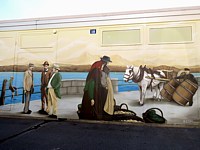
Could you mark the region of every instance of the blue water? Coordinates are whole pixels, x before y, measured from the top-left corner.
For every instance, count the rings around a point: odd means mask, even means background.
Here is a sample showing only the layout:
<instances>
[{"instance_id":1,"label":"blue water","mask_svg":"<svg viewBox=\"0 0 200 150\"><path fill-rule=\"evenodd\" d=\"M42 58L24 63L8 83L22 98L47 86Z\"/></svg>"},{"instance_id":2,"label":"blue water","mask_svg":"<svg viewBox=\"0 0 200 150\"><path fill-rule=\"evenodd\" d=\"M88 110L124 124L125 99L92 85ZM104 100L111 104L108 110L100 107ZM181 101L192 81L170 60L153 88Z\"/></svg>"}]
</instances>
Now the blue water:
<instances>
[{"instance_id":1,"label":"blue water","mask_svg":"<svg viewBox=\"0 0 200 150\"><path fill-rule=\"evenodd\" d=\"M22 94L23 91L21 87L23 86L23 72L0 72L0 91L2 88L2 84L4 79L5 79L9 80L11 75L12 76L14 77L13 86L16 86L18 89L18 94ZM118 91L120 92L129 91L133 91L138 90L138 88L137 84L133 83L134 82L126 83L123 80L123 78L124 72L111 72L110 75L111 78L117 78L118 80ZM39 72L34 72L34 82L35 88L34 92L36 92L36 94L33 94L31 98L31 100L36 100L40 99L41 96L40 91L40 83L41 73ZM61 72L62 78L63 79L86 79L88 73L86 72ZM6 91L6 96L10 96L5 98L5 104L17 103L21 103L22 101L22 95L16 96L15 96L13 101L11 98L11 91L9 90ZM194 76L200 76L200 73L193 73ZM7 88L8 90L8 86L9 82L7 82Z\"/></svg>"},{"instance_id":2,"label":"blue water","mask_svg":"<svg viewBox=\"0 0 200 150\"><path fill-rule=\"evenodd\" d=\"M5 104L16 103L21 103L22 101L22 95L19 94L22 94L23 90L21 87L23 86L23 72L0 72L0 91L2 88L2 84L4 79L6 79L8 80L7 85L7 90L8 88L10 76L12 76L14 77L13 86L15 86L18 88L18 92L19 96L15 96L13 101L11 98L11 91L9 90L6 91L6 96L10 96L5 98ZM123 81L123 77L124 73L122 72L111 72L110 75L111 78L117 78L118 80L118 90L119 92L128 91L138 90L138 86L134 83L126 83ZM35 84L34 92L36 92L36 94L32 94L31 100L36 100L40 99L41 95L39 92L40 92L40 83L41 73L39 72L34 72L34 86ZM88 72L61 72L62 78L63 79L86 79Z\"/></svg>"}]
</instances>

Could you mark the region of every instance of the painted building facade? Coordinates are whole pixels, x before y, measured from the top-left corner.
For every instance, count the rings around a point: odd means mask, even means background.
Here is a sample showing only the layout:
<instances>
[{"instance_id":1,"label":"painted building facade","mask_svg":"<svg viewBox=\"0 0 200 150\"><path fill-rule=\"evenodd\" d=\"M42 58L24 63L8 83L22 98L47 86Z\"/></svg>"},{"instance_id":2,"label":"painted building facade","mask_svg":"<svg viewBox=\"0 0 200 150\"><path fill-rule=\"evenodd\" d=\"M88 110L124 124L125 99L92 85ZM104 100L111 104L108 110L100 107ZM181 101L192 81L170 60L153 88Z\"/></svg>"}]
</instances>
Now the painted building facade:
<instances>
[{"instance_id":1,"label":"painted building facade","mask_svg":"<svg viewBox=\"0 0 200 150\"><path fill-rule=\"evenodd\" d=\"M116 67L123 67L127 65L135 65L133 66L145 65L152 67L166 66L181 69L186 67L191 69L193 73L200 73L200 50L200 7L189 7L187 8L179 8L158 10L140 11L86 15L48 18L41 18L18 20L0 21L0 63L1 71L14 71L12 72L20 71L19 66L26 66L29 62L33 62L36 66L40 67L43 62L47 60L50 64L57 63L60 65L70 67L75 65L78 71L82 65L90 65L104 55L110 56L112 60L111 66ZM167 69L165 67L161 69Z\"/></svg>"},{"instance_id":2,"label":"painted building facade","mask_svg":"<svg viewBox=\"0 0 200 150\"><path fill-rule=\"evenodd\" d=\"M50 18L44 18L23 20L1 21L0 30L1 54L0 65L23 65L33 60L37 64L41 64L45 60L66 65L81 65L79 64L88 65L103 55L109 55L113 61L112 65L122 65L133 64L137 65L144 64L152 66L165 65L173 66L194 67L200 64L198 57L199 56L200 40L200 20L198 7L194 7L190 8L174 9L149 11L106 14L82 16Z\"/></svg>"}]
</instances>

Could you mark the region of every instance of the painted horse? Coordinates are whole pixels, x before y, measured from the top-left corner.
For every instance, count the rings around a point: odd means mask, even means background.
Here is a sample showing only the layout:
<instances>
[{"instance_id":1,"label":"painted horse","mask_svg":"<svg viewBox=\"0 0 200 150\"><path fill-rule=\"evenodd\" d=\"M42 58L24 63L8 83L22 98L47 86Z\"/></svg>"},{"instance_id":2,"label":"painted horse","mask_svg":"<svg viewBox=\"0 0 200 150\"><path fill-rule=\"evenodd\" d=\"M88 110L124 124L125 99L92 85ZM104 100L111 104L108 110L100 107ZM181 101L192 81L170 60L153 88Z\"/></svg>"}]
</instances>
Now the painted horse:
<instances>
[{"instance_id":1,"label":"painted horse","mask_svg":"<svg viewBox=\"0 0 200 150\"><path fill-rule=\"evenodd\" d=\"M146 95L147 88L151 88L151 92L153 88L155 91L153 97L154 99L161 100L161 98L160 91L162 90L164 83L157 79L155 78L165 78L165 73L160 70L153 70L149 68L146 68L146 66L142 67L143 66L137 67L131 66L127 66L125 73L123 78L125 82L128 82L130 80L138 84L139 88L140 94L139 104L142 105L144 104L145 95Z\"/></svg>"}]
</instances>

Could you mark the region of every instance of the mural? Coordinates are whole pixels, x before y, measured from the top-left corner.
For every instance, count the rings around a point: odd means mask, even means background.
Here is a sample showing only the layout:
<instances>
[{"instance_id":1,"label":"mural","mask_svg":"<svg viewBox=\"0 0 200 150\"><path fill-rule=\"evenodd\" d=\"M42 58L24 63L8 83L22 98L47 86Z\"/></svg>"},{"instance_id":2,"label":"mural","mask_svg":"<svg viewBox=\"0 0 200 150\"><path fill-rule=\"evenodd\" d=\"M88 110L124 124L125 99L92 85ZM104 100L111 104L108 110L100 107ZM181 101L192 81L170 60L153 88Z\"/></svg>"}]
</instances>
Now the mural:
<instances>
[{"instance_id":1,"label":"mural","mask_svg":"<svg viewBox=\"0 0 200 150\"><path fill-rule=\"evenodd\" d=\"M163 22L157 23L135 24L115 25L69 28L50 29L15 31L0 32L0 63L1 104L10 105L16 103L20 103L24 101L23 78L23 73L27 68L27 64L34 63L34 68L33 72L35 91L36 95L31 98L36 101L40 100L38 109L42 115L46 115L44 110L45 108L41 101L40 87L41 83L41 73L44 69L42 64L47 60L50 67L55 63L59 65L60 74L62 75L61 95L65 95L58 104L58 113L59 111L59 106L63 105L65 97L71 93L75 95L78 93L81 97L75 103L73 102L64 109L72 110L67 117L73 117L77 119L80 117L82 97L86 93L82 91L87 87L92 64L102 58L107 57L113 62L109 64L109 71L108 76L119 79L117 87L118 91L116 93L116 84L114 87L113 110L114 120L130 120L143 121L142 114L147 110L151 108L157 108L148 112L158 120L160 119L162 123L168 121L172 123L187 120L192 121L199 118L199 114L198 80L200 69L199 49L200 47L200 21L186 21L184 22ZM6 80L8 81L12 75L13 79L12 83L17 89L17 95L7 87ZM135 89L128 88L124 91L119 91L124 84ZM66 85L68 84L69 80L73 80L74 85L67 89ZM82 85L78 88L79 92L75 93L75 82ZM155 112L161 110L161 116ZM96 31L91 34L91 29ZM124 102L126 109L122 108L123 106ZM76 113L77 108L79 116ZM166 119L163 120L163 114ZM103 120L111 120L107 118ZM19 100L14 101L14 98ZM103 103L101 108L104 108ZM101 79L94 79L99 81Z\"/></svg>"},{"instance_id":2,"label":"mural","mask_svg":"<svg viewBox=\"0 0 200 150\"><path fill-rule=\"evenodd\" d=\"M193 97L195 94L198 88L198 83L194 76L190 73L190 69L186 68L185 69L178 72L177 76L170 78L166 78L166 76L163 71L159 70L152 70L151 68L141 67L143 66L137 67L131 66L127 66L126 73L125 71L124 78L125 82L127 82L130 80L138 84L140 92L140 97L139 101L140 105L144 105L144 100L146 93L146 91L148 87L152 89L153 87L155 90L155 92L153 96L154 99L160 100L164 98L170 101L174 101L181 105L185 106L188 102L191 107L193 103Z\"/></svg>"}]
</instances>

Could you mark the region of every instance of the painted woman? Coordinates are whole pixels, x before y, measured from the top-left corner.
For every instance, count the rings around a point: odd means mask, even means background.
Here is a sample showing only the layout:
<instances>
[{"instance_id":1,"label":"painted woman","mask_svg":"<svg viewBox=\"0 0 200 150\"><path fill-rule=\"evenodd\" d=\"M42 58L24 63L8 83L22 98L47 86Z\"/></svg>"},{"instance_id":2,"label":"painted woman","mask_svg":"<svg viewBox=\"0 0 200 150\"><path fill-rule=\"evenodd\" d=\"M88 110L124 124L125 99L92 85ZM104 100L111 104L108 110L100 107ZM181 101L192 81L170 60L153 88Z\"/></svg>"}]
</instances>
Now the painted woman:
<instances>
[{"instance_id":1,"label":"painted woman","mask_svg":"<svg viewBox=\"0 0 200 150\"><path fill-rule=\"evenodd\" d=\"M84 90L84 94L82 99L82 103L80 111L80 119L89 119L106 120L110 120L112 117L114 110L114 104L113 91L111 81L109 75L109 69L107 66L109 62L112 62L108 56L103 56L100 61L96 61L91 67L86 80L86 84Z\"/></svg>"}]
</instances>

